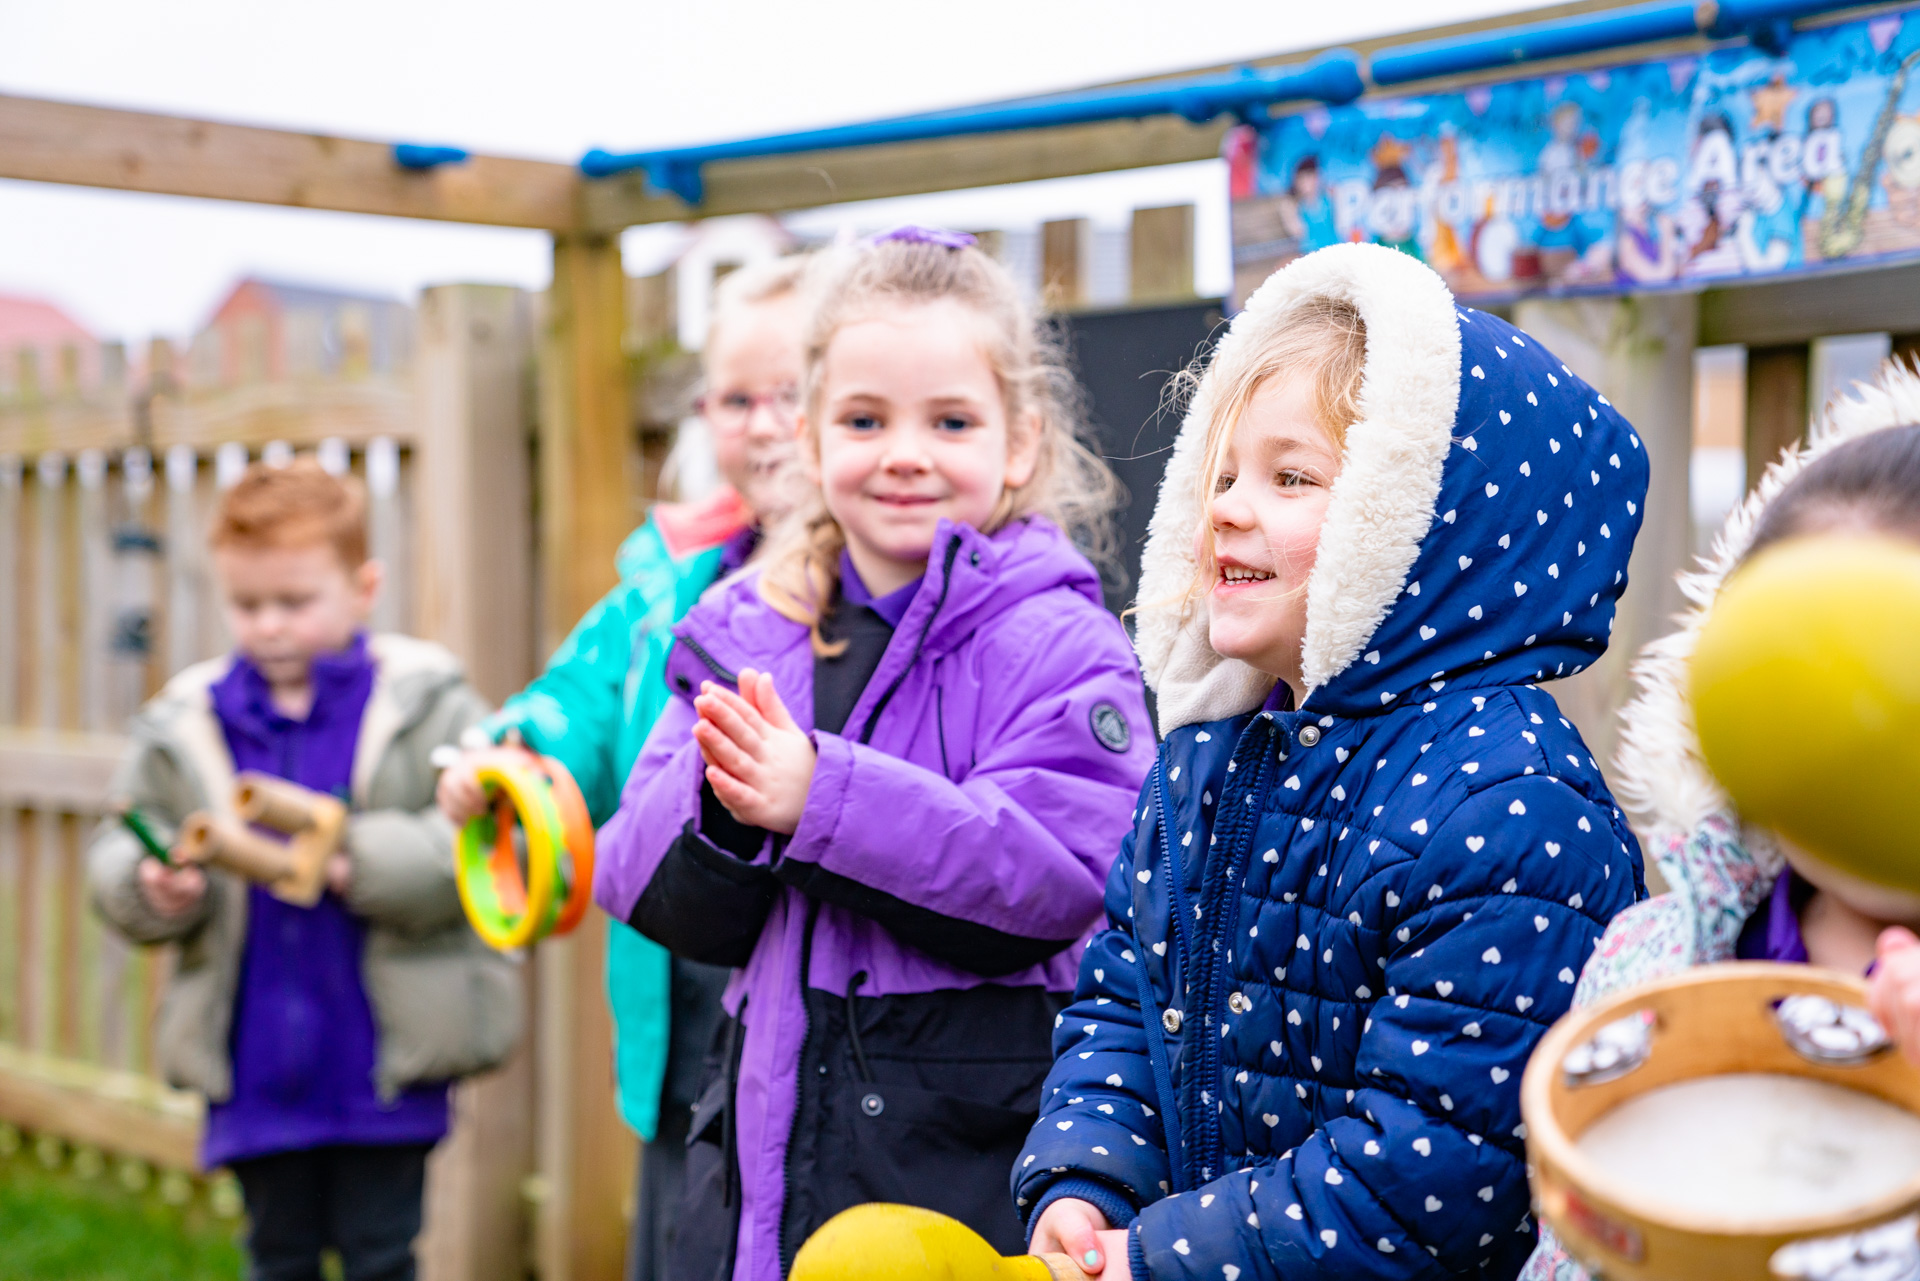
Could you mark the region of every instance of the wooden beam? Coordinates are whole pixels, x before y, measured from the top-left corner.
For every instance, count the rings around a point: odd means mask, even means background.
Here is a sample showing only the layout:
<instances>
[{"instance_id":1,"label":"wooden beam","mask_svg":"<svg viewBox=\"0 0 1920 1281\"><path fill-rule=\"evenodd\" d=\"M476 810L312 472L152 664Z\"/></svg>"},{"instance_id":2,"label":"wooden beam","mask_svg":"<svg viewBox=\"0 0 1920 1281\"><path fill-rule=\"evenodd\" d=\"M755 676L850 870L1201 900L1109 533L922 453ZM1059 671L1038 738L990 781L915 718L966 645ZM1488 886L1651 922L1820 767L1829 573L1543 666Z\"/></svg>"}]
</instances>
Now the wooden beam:
<instances>
[{"instance_id":1,"label":"wooden beam","mask_svg":"<svg viewBox=\"0 0 1920 1281\"><path fill-rule=\"evenodd\" d=\"M426 172L409 172L394 163L391 144L4 95L0 95L0 177L317 209L494 225L562 229L575 225L579 176L570 164L481 156Z\"/></svg>"},{"instance_id":2,"label":"wooden beam","mask_svg":"<svg viewBox=\"0 0 1920 1281\"><path fill-rule=\"evenodd\" d=\"M553 281L543 328L539 441L543 653L551 653L574 623L617 582L614 555L640 513L629 467L633 452L632 401L622 337L626 321L625 279L617 236L584 235L555 238ZM612 1026L605 995L605 917L593 911L570 937L546 940L538 951L540 1164L545 1195L536 1232L537 1269L544 1281L615 1281L623 1271L625 1236L623 1213L637 1164L635 1140L618 1115L612 1072Z\"/></svg>"},{"instance_id":3,"label":"wooden beam","mask_svg":"<svg viewBox=\"0 0 1920 1281\"><path fill-rule=\"evenodd\" d=\"M1882 331L1896 334L1920 331L1920 264L1832 270L1796 279L1767 281L1709 289L1701 295L1701 345L1739 344L1760 347L1802 344L1820 336Z\"/></svg>"},{"instance_id":4,"label":"wooden beam","mask_svg":"<svg viewBox=\"0 0 1920 1281\"><path fill-rule=\"evenodd\" d=\"M1805 437L1809 419L1810 350L1806 342L1749 348L1747 355L1746 402L1746 476L1749 489L1759 481L1768 466L1778 459L1783 449Z\"/></svg>"},{"instance_id":5,"label":"wooden beam","mask_svg":"<svg viewBox=\"0 0 1920 1281\"><path fill-rule=\"evenodd\" d=\"M34 1133L49 1133L72 1143L96 1147L111 1153L138 1158L167 1169L197 1172L200 1129L198 1100L139 1077L66 1061L54 1062L0 1045L0 1120Z\"/></svg>"},{"instance_id":6,"label":"wooden beam","mask_svg":"<svg viewBox=\"0 0 1920 1281\"><path fill-rule=\"evenodd\" d=\"M1195 126L1173 116L1045 130L1019 131L940 140L717 163L706 166L706 202L694 210L672 196L649 191L638 172L583 185L584 225L600 228L751 212L771 212L929 192L975 188L1210 159L1218 156L1226 122Z\"/></svg>"},{"instance_id":7,"label":"wooden beam","mask_svg":"<svg viewBox=\"0 0 1920 1281\"><path fill-rule=\"evenodd\" d=\"M1090 248L1091 225L1086 218L1049 221L1041 226L1041 299L1043 308L1049 311L1067 310L1084 305L1088 293L1087 264Z\"/></svg>"},{"instance_id":8,"label":"wooden beam","mask_svg":"<svg viewBox=\"0 0 1920 1281\"><path fill-rule=\"evenodd\" d=\"M173 444L186 444L205 452L232 440L256 449L272 441L287 441L301 448L334 436L358 447L379 436L410 443L417 429L412 390L404 383L370 380L362 382L280 382L183 395L157 395L150 403L147 423L138 423L137 407L131 400L111 405L57 404L0 407L0 454L31 457L49 449L72 453L91 448L116 450L142 444L159 454Z\"/></svg>"},{"instance_id":9,"label":"wooden beam","mask_svg":"<svg viewBox=\"0 0 1920 1281\"><path fill-rule=\"evenodd\" d=\"M498 703L535 673L532 570L531 415L525 392L533 358L532 298L514 287L467 284L432 287L422 294L415 365L417 429L414 488L418 632L460 654L472 681L485 697ZM528 1034L501 1068L458 1083L453 1100L451 1133L429 1160L425 1231L417 1247L422 1281L517 1281L526 1275L527 1206L521 1190L533 1166L533 1038Z\"/></svg>"},{"instance_id":10,"label":"wooden beam","mask_svg":"<svg viewBox=\"0 0 1920 1281\"><path fill-rule=\"evenodd\" d=\"M1190 204L1133 210L1130 239L1130 296L1134 303L1148 305L1187 300L1195 297L1194 276L1195 208Z\"/></svg>"},{"instance_id":11,"label":"wooden beam","mask_svg":"<svg viewBox=\"0 0 1920 1281\"><path fill-rule=\"evenodd\" d=\"M106 808L111 777L125 751L127 740L119 735L0 730L0 806L90 814Z\"/></svg>"}]
</instances>

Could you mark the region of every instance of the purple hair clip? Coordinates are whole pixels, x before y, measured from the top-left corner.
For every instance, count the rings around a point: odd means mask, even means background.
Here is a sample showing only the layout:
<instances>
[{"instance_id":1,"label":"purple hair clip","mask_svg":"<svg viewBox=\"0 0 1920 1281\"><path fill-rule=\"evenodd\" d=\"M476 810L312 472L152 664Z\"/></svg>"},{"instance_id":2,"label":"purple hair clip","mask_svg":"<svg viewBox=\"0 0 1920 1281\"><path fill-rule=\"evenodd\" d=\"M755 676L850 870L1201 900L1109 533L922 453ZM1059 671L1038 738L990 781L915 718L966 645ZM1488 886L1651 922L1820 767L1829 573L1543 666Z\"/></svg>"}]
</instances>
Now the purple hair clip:
<instances>
[{"instance_id":1,"label":"purple hair clip","mask_svg":"<svg viewBox=\"0 0 1920 1281\"><path fill-rule=\"evenodd\" d=\"M970 248L977 244L977 238L972 234L908 224L870 237L866 243L873 246L888 242L898 242L935 245L953 250Z\"/></svg>"}]
</instances>

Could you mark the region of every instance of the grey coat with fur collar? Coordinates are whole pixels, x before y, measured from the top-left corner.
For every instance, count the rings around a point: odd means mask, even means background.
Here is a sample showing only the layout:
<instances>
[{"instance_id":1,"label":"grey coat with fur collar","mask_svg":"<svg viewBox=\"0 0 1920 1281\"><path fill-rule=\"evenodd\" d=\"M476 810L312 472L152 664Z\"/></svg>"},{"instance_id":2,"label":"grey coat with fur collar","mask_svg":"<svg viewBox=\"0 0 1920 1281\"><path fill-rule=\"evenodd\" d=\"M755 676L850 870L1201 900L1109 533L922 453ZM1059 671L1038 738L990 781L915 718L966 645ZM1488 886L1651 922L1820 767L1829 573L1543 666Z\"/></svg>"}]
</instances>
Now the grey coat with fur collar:
<instances>
[{"instance_id":1,"label":"grey coat with fur collar","mask_svg":"<svg viewBox=\"0 0 1920 1281\"><path fill-rule=\"evenodd\" d=\"M374 1086L384 1099L410 1084L461 1077L499 1064L519 1036L523 999L517 965L483 945L464 920L453 879L452 829L435 808L431 750L455 740L488 711L451 654L435 644L396 635L378 635L369 641L377 672L356 745L346 851L353 866L346 905L368 923L361 973L379 1033ZM209 872L208 892L195 908L175 916L156 914L136 888L141 846L111 819L94 831L86 857L94 904L105 918L135 943L178 945L178 962L158 1013L158 1064L169 1083L223 1102L232 1094L230 1031L247 923L247 886L227 873ZM187 667L131 720L132 745L115 776L112 795L171 827L196 810L229 808L234 766L212 706L209 689L230 669L226 658Z\"/></svg>"}]
</instances>

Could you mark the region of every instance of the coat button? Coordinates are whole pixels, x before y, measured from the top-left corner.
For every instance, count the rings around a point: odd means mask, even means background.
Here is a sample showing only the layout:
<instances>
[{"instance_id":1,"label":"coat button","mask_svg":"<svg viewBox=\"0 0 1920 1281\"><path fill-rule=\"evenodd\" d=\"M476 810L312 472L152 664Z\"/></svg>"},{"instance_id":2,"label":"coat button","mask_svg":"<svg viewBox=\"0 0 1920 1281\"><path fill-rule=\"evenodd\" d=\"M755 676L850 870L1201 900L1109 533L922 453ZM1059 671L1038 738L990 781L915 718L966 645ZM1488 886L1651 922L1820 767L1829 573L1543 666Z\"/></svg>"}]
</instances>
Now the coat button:
<instances>
[{"instance_id":1,"label":"coat button","mask_svg":"<svg viewBox=\"0 0 1920 1281\"><path fill-rule=\"evenodd\" d=\"M1177 1035L1182 1025L1182 1013L1176 1009L1169 1008L1163 1012L1161 1021L1166 1032L1170 1035Z\"/></svg>"},{"instance_id":2,"label":"coat button","mask_svg":"<svg viewBox=\"0 0 1920 1281\"><path fill-rule=\"evenodd\" d=\"M885 1106L883 1098L876 1092L870 1092L863 1096L860 1101L861 1110L869 1117L878 1117L884 1110Z\"/></svg>"},{"instance_id":3,"label":"coat button","mask_svg":"<svg viewBox=\"0 0 1920 1281\"><path fill-rule=\"evenodd\" d=\"M1318 744L1321 737L1321 731L1317 726L1309 724L1299 729L1298 740L1304 746L1310 748Z\"/></svg>"},{"instance_id":4,"label":"coat button","mask_svg":"<svg viewBox=\"0 0 1920 1281\"><path fill-rule=\"evenodd\" d=\"M1245 1014L1251 1007L1250 1001L1240 991L1235 991L1228 998L1228 1007L1234 1014Z\"/></svg>"}]
</instances>

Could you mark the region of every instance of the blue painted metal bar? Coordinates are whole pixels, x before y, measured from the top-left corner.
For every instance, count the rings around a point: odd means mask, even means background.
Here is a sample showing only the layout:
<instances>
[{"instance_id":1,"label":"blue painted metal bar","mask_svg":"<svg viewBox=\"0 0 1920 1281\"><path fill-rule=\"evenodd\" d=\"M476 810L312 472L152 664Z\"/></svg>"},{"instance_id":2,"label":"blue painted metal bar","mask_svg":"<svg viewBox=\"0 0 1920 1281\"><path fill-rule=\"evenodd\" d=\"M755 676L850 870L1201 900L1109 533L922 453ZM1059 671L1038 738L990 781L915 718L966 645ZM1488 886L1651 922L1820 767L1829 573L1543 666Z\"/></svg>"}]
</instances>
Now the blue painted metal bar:
<instances>
[{"instance_id":1,"label":"blue painted metal bar","mask_svg":"<svg viewBox=\"0 0 1920 1281\"><path fill-rule=\"evenodd\" d=\"M1120 88L1039 97L728 142L620 154L594 149L581 158L580 169L590 179L641 169L650 185L697 206L703 198L702 166L710 162L1173 114L1201 124L1226 113L1244 117L1280 102L1307 100L1338 104L1354 100L1369 86L1384 87L1702 35L1715 39L1745 37L1772 53L1782 50L1795 19L1858 6L1860 0L1653 0L1649 3L1460 37L1413 43L1382 50L1370 59L1365 77L1353 52L1335 49L1304 64L1256 69Z\"/></svg>"},{"instance_id":2,"label":"blue painted metal bar","mask_svg":"<svg viewBox=\"0 0 1920 1281\"><path fill-rule=\"evenodd\" d=\"M1776 36L1771 24L1858 5L1858 0L1725 0L1697 4L1689 0L1657 1L1573 18L1516 26L1485 33L1398 46L1375 54L1369 61L1369 80L1378 87L1505 68L1524 63L1598 52L1640 44L1704 35L1721 40L1765 31L1764 39Z\"/></svg>"},{"instance_id":3,"label":"blue painted metal bar","mask_svg":"<svg viewBox=\"0 0 1920 1281\"><path fill-rule=\"evenodd\" d=\"M730 142L624 154L590 151L579 164L588 177L603 177L643 168L651 184L698 205L703 191L699 168L707 162L1174 114L1200 124L1226 113L1244 114L1276 102L1303 99L1335 103L1350 101L1364 91L1356 56L1338 49L1302 65L1239 71L1159 84L1040 97Z\"/></svg>"},{"instance_id":4,"label":"blue painted metal bar","mask_svg":"<svg viewBox=\"0 0 1920 1281\"><path fill-rule=\"evenodd\" d=\"M470 157L466 150L455 147L400 143L393 146L394 163L402 169L418 172L429 171L443 165L463 163Z\"/></svg>"}]
</instances>

